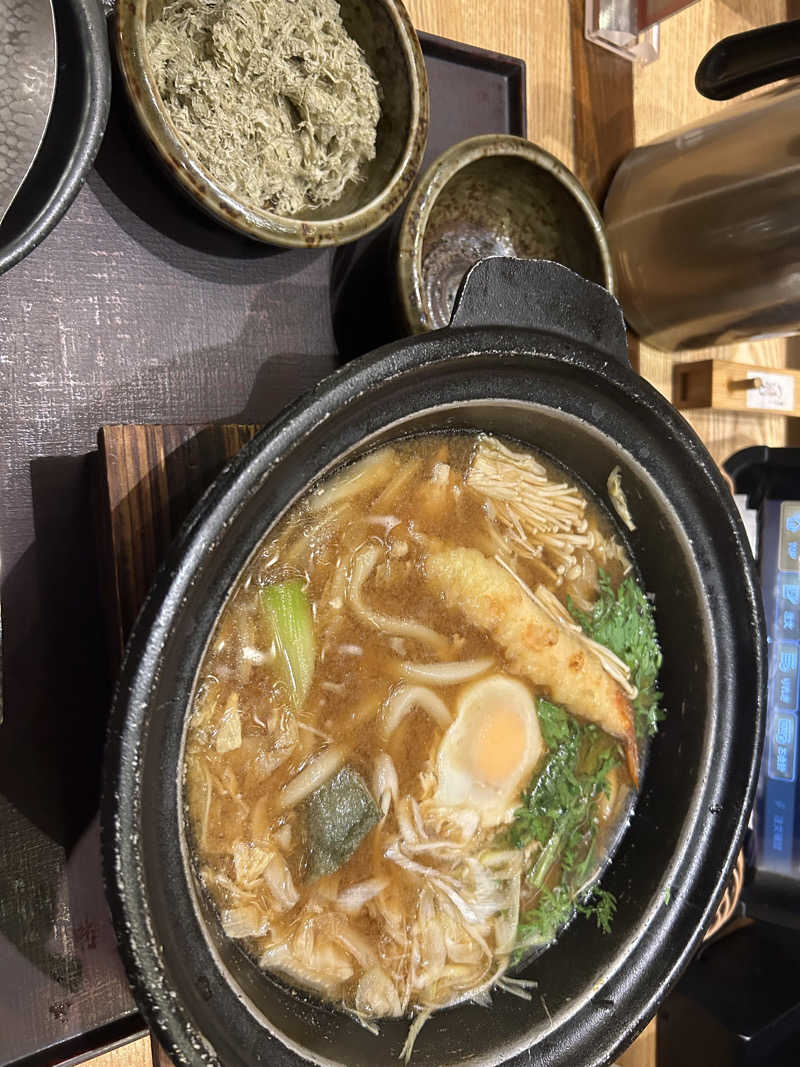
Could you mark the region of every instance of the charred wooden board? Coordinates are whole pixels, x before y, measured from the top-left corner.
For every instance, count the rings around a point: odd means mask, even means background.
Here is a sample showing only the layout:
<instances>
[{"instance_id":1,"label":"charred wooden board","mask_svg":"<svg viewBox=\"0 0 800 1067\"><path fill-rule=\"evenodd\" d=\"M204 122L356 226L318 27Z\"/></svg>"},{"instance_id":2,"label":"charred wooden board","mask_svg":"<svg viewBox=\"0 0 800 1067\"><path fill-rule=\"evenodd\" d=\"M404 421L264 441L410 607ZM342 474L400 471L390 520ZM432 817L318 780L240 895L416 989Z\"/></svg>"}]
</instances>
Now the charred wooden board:
<instances>
[{"instance_id":1,"label":"charred wooden board","mask_svg":"<svg viewBox=\"0 0 800 1067\"><path fill-rule=\"evenodd\" d=\"M101 465L101 498L98 518L101 526L101 587L104 593L111 667L116 676L126 640L151 583L170 544L195 503L224 466L259 429L256 425L116 425L103 427L97 436Z\"/></svg>"}]
</instances>

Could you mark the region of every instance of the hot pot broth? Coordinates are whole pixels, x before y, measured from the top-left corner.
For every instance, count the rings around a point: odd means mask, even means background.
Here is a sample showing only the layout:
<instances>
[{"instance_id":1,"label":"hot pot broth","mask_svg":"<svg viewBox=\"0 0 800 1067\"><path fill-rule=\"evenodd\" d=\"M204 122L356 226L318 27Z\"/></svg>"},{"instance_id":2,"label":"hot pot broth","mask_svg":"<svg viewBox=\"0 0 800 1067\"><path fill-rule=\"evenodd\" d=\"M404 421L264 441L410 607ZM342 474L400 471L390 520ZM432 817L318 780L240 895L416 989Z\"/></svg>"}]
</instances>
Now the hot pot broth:
<instances>
[{"instance_id":1,"label":"hot pot broth","mask_svg":"<svg viewBox=\"0 0 800 1067\"><path fill-rule=\"evenodd\" d=\"M492 437L426 434L379 449L329 478L295 505L250 560L221 614L200 668L186 741L185 794L191 844L201 881L217 906L225 934L241 941L260 965L369 1019L431 1010L465 997L485 998L492 985L526 996L525 986L505 973L525 955L548 944L578 906L608 926L614 899L591 888L638 781L641 745L659 715L654 686L660 660L649 603L632 578L626 552L599 508L540 456Z\"/></svg>"}]
</instances>

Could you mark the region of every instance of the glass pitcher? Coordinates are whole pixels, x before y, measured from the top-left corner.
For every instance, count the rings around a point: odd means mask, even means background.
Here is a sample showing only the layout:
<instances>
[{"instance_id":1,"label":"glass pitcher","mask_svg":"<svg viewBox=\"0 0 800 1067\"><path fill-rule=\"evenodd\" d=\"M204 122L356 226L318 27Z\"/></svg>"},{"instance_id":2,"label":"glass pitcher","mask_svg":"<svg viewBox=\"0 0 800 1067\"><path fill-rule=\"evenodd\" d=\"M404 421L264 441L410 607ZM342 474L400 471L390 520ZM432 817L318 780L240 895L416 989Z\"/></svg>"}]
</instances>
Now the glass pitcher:
<instances>
[{"instance_id":1,"label":"glass pitcher","mask_svg":"<svg viewBox=\"0 0 800 1067\"><path fill-rule=\"evenodd\" d=\"M666 350L689 349L800 332L800 79L795 79L631 152L619 167L606 198L604 214L618 282L618 295L629 324L648 343ZM800 73L800 19L725 38L707 53L696 72L696 89L711 99L728 99L748 90Z\"/></svg>"}]
</instances>

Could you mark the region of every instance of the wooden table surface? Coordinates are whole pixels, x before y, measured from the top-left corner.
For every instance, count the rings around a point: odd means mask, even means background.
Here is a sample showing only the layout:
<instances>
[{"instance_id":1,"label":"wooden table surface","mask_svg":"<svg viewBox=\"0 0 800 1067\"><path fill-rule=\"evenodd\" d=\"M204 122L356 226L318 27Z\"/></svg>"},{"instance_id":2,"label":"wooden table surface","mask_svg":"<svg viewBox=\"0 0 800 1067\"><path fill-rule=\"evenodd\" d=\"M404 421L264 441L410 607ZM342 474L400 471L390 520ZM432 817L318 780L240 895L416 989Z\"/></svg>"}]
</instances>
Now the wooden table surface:
<instances>
[{"instance_id":1,"label":"wooden table surface","mask_svg":"<svg viewBox=\"0 0 800 1067\"><path fill-rule=\"evenodd\" d=\"M528 136L571 166L590 186L603 181L593 170L592 147L581 102L575 103L574 85L587 71L577 69L576 37L582 20L583 0L405 0L418 29L523 58L528 66ZM632 127L628 135L641 144L724 106L705 100L694 91L693 75L699 59L714 42L726 35L800 14L796 0L699 0L695 5L666 21L661 28L661 55L657 62L642 68L600 58L600 72L589 70L588 77L595 79L589 95L604 111L610 140L625 134L624 125L630 122L625 94L632 97ZM698 413L689 417L718 462L745 445L793 443L793 423L780 416L760 416L729 413ZM776 339L673 356L639 345L639 371L667 396L671 395L672 367L675 359L723 358L767 366L800 366L800 349L796 342ZM149 1040L140 1040L92 1061L98 1067L152 1067L153 1057ZM656 1062L654 1029L651 1025L620 1061L626 1067L652 1067ZM604 99L603 70L614 83ZM599 149L602 155L604 128L598 126Z\"/></svg>"}]
</instances>

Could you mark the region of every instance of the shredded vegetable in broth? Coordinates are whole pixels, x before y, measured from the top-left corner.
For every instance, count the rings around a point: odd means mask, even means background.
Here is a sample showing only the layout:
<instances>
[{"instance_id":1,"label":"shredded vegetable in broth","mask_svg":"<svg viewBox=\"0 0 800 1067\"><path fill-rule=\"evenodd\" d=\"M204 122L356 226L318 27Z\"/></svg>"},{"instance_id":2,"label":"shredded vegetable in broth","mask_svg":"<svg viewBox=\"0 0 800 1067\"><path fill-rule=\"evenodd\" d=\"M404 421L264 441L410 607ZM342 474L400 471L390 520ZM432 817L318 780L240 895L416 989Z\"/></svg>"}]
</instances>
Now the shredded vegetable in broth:
<instances>
[{"instance_id":1,"label":"shredded vegetable in broth","mask_svg":"<svg viewBox=\"0 0 800 1067\"><path fill-rule=\"evenodd\" d=\"M550 943L578 910L609 929L615 898L595 885L639 781L642 745L661 717L656 682L660 660L650 601L636 583L623 545L598 507L557 469L527 449L483 435L425 435L382 448L335 474L294 507L254 555L223 610L201 666L187 736L185 790L190 835L202 884L215 902L225 934L242 942L261 967L352 1012L370 1028L384 1016L414 1018L405 1056L430 1011L466 998L487 1004L490 991L530 998L529 985L506 972Z\"/></svg>"}]
</instances>

